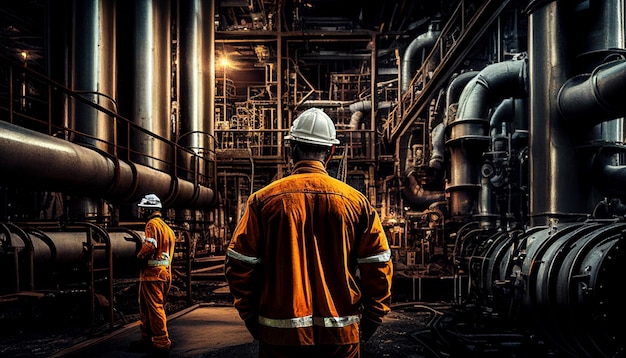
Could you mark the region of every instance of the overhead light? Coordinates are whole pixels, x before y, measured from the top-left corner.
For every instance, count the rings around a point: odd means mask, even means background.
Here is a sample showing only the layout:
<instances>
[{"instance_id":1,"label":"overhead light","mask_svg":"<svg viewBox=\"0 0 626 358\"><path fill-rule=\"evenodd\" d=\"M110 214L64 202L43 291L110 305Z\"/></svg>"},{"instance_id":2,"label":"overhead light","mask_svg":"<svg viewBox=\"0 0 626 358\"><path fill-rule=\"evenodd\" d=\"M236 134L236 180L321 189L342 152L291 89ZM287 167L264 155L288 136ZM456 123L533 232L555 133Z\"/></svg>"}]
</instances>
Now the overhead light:
<instances>
[{"instance_id":1,"label":"overhead light","mask_svg":"<svg viewBox=\"0 0 626 358\"><path fill-rule=\"evenodd\" d=\"M230 61L227 56L222 56L220 59L220 65L225 68L226 67L230 67Z\"/></svg>"},{"instance_id":2,"label":"overhead light","mask_svg":"<svg viewBox=\"0 0 626 358\"><path fill-rule=\"evenodd\" d=\"M263 45L258 45L254 47L254 50L256 54L259 61L259 62L263 62L268 59L269 59L270 55L270 52L268 47Z\"/></svg>"}]
</instances>

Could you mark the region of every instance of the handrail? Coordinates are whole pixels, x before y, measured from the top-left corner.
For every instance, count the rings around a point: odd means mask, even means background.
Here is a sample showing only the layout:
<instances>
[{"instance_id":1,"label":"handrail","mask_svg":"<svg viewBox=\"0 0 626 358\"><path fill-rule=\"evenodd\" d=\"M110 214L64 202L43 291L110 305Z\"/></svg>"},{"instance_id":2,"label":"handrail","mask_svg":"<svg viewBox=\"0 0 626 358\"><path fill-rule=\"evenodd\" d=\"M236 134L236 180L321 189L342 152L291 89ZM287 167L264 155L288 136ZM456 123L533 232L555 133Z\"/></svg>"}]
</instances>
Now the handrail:
<instances>
[{"instance_id":1,"label":"handrail","mask_svg":"<svg viewBox=\"0 0 626 358\"><path fill-rule=\"evenodd\" d=\"M467 51L480 37L507 4L510 0L487 0L469 16L466 12L465 1L461 1L442 30L432 49L413 78L397 106L391 110L383 125L383 136L392 141L398 138L413 122L415 117L428 103L436 91L436 86L447 80L450 74L445 70L454 70L459 63L464 60L463 51Z\"/></svg>"},{"instance_id":2,"label":"handrail","mask_svg":"<svg viewBox=\"0 0 626 358\"><path fill-rule=\"evenodd\" d=\"M5 76L0 78L0 113L6 112L8 116L8 122L57 137L61 137L72 142L77 138L89 139L107 146L111 154L117 159L123 159L130 162L132 158L145 158L151 161L164 163L165 170L154 168L176 177L183 174L196 178L201 178L200 182L204 184L210 184L214 182L214 174L210 171L206 173L198 173L198 166L189 169L178 166L176 162L179 155L183 154L193 157L194 161L204 161L208 163L204 167L209 168L214 167L214 156L210 157L200 155L194 150L180 145L139 126L127 118L84 97L85 92L71 90L35 70L0 53L0 73L4 72ZM111 117L119 129L125 127L130 135L134 133L142 133L152 139L163 144L173 152L172 163L167 162L148 153L133 150L128 142L123 144L118 141L117 135L113 135L112 142L71 128L54 117L53 108L60 108L65 105L68 97ZM211 138L208 148L200 148L205 153L215 153L215 137L205 132ZM16 82L22 88L15 88ZM121 158L119 153L126 153ZM21 75L15 77L16 72Z\"/></svg>"}]
</instances>

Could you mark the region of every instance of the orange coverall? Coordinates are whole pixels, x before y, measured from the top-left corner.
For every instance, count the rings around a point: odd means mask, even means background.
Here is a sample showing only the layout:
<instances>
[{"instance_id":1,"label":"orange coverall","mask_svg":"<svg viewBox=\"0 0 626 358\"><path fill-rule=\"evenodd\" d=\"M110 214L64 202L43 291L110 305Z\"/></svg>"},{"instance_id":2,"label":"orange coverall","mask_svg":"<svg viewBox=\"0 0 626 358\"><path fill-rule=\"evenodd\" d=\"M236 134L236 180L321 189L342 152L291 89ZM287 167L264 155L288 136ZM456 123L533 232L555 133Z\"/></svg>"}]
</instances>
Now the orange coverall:
<instances>
[{"instance_id":1,"label":"orange coverall","mask_svg":"<svg viewBox=\"0 0 626 358\"><path fill-rule=\"evenodd\" d=\"M297 162L291 175L274 182L250 196L242 218L235 229L225 257L225 274L239 314L243 320L258 320L259 340L276 346L341 345L359 344L359 320L367 319L379 325L390 310L392 271L389 246L378 213L363 194L347 184L330 176L320 161L306 160Z\"/></svg>"},{"instance_id":2,"label":"orange coverall","mask_svg":"<svg viewBox=\"0 0 626 358\"><path fill-rule=\"evenodd\" d=\"M175 239L175 233L163 220L159 211L155 211L149 217L145 227L145 239L137 256L143 262L140 274L139 292L140 326L143 340L152 341L153 348L161 348L170 349L171 343L167 328L167 320L164 307L171 283L171 261L174 253Z\"/></svg>"}]
</instances>

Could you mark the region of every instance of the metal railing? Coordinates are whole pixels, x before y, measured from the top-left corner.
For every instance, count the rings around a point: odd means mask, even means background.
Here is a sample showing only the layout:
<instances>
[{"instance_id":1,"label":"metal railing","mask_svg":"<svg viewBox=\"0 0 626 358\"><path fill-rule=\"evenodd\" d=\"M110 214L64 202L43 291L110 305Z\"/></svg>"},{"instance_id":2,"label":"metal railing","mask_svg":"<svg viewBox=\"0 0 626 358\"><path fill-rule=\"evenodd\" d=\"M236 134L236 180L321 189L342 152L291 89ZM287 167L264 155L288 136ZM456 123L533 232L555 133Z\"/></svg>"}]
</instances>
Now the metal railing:
<instances>
[{"instance_id":1,"label":"metal railing","mask_svg":"<svg viewBox=\"0 0 626 358\"><path fill-rule=\"evenodd\" d=\"M409 126L416 112L420 112L427 104L437 90L437 86L442 84L449 77L447 71L455 68L457 64L464 60L463 51L467 51L479 38L489 25L500 13L509 1L495 0L483 1L480 7L475 8L470 6L466 6L466 1L461 1L446 23L432 49L411 81L408 87L401 97L400 103L392 109L383 124L383 136L390 139L395 139Z\"/></svg>"},{"instance_id":2,"label":"metal railing","mask_svg":"<svg viewBox=\"0 0 626 358\"><path fill-rule=\"evenodd\" d=\"M145 163L155 163L154 168L176 177L185 178L193 178L194 183L209 186L214 185L215 175L215 138L208 134L208 148L188 148L153 133L137 125L127 118L86 98L85 93L71 90L40 73L4 55L0 55L0 119L22 127L80 144L85 146L84 142L91 142L117 159L129 162L139 160ZM114 132L111 139L105 139L70 128L71 118L71 106L77 104L93 108L96 112L104 114L113 121L112 125ZM165 159L154 154L136 150L131 144L131 138L140 136L166 149ZM103 120L99 116L96 120Z\"/></svg>"}]
</instances>

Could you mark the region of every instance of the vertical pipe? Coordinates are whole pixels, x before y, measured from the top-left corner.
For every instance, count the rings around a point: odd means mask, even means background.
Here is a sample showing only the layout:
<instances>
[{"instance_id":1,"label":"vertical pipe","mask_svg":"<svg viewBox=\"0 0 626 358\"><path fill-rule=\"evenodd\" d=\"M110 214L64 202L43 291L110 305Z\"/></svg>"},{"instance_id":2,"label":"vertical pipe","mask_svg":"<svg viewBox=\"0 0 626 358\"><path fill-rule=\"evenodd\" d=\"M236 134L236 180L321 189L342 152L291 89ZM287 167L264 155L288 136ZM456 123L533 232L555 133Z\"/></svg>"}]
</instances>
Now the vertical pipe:
<instances>
[{"instance_id":1,"label":"vertical pipe","mask_svg":"<svg viewBox=\"0 0 626 358\"><path fill-rule=\"evenodd\" d=\"M283 113L282 108L284 108L283 103L283 85L280 84L283 77L283 42L280 34L282 34L282 20L283 16L277 16L278 14L282 14L284 3L283 1L278 1L277 10L273 17L276 19L276 33L278 34L276 44L277 50L277 65L276 69L277 73L277 80L279 84L277 87L277 100L276 117L278 125L278 138L279 143L283 143L283 128L284 130ZM278 146L277 156L282 158L284 149L282 145ZM253 182L251 187L254 187Z\"/></svg>"},{"instance_id":2,"label":"vertical pipe","mask_svg":"<svg viewBox=\"0 0 626 358\"><path fill-rule=\"evenodd\" d=\"M579 177L575 171L578 166L577 157L573 155L575 147L565 122L560 119L557 104L558 90L571 74L568 46L573 42L567 36L566 26L565 1L533 1L529 6L529 85L530 115L530 190L530 209L531 225L545 225L553 218L575 218L585 216L586 204Z\"/></svg>"},{"instance_id":3,"label":"vertical pipe","mask_svg":"<svg viewBox=\"0 0 626 358\"><path fill-rule=\"evenodd\" d=\"M178 143L201 156L211 149L211 143L209 135L213 116L209 109L209 97L206 92L213 85L207 81L210 77L208 72L209 62L205 60L211 41L206 36L214 26L213 20L207 16L210 12L211 1L203 0L191 0L180 3L180 40L179 44L180 54L178 61L180 71L180 95L178 101L180 112L180 135ZM181 164L185 169L192 170L195 164L190 160L194 157L183 160ZM197 168L200 173L205 173L205 167Z\"/></svg>"},{"instance_id":4,"label":"vertical pipe","mask_svg":"<svg viewBox=\"0 0 626 358\"><path fill-rule=\"evenodd\" d=\"M216 29L215 22L215 14L217 3L217 1L209 1L210 4L209 9L209 20L204 20L211 23L208 27L208 39L206 43L207 46L206 51L203 55L208 59L208 77L205 79L207 84L206 86L208 102L208 106L206 110L208 121L208 125L207 129L210 135L214 137L215 122L214 124L215 104L215 33ZM212 174L215 179L216 173L212 173ZM213 152L211 157L214 157Z\"/></svg>"},{"instance_id":5,"label":"vertical pipe","mask_svg":"<svg viewBox=\"0 0 626 358\"><path fill-rule=\"evenodd\" d=\"M67 34L70 33L72 12L72 4L66 1L62 1L46 0L46 19L45 44L46 72L51 79L69 88L68 70L70 66L68 65L69 57L68 52L70 48ZM52 112L51 119L53 124L63 128L69 128L67 101L67 95L60 93L50 93L53 97L49 104L52 106Z\"/></svg>"},{"instance_id":6,"label":"vertical pipe","mask_svg":"<svg viewBox=\"0 0 626 358\"><path fill-rule=\"evenodd\" d=\"M130 101L128 105L126 117L131 119L135 124L149 132L166 140L171 140L170 106L171 74L171 57L170 0L161 1L137 0L125 4L129 23L124 23L123 35L131 37L126 44L127 46L120 55L120 64L125 64L129 79L123 77L119 79L130 81L119 85L128 87ZM167 171L172 160L172 148L167 145L165 141L146 133L135 130L131 130L129 134L130 158L133 162L161 170Z\"/></svg>"},{"instance_id":7,"label":"vertical pipe","mask_svg":"<svg viewBox=\"0 0 626 358\"><path fill-rule=\"evenodd\" d=\"M116 38L115 31L115 16L114 1L104 0L73 1L74 10L72 60L71 88L97 104L114 112L117 112L116 99L117 95L115 81L117 74L117 67L115 53ZM113 153L114 133L114 118L91 107L77 101L73 101L70 111L70 127L86 136L76 135L75 141L89 144L109 153Z\"/></svg>"},{"instance_id":8,"label":"vertical pipe","mask_svg":"<svg viewBox=\"0 0 626 358\"><path fill-rule=\"evenodd\" d=\"M378 47L377 36L372 35L370 42L372 44L371 53L371 76L370 83L372 103L371 104L372 109L370 112L370 121L368 128L367 136L375 136L377 132L375 131L376 127L376 113L378 109L378 103L372 99L377 98L377 88L376 84L378 83L377 76L378 70L377 57ZM375 168L373 164L369 168L369 174L368 178L370 183L369 188L369 197L374 205L378 205L375 184ZM372 138L367 141L369 148L365 150L367 159L375 157L376 149L376 143L378 143L378 138Z\"/></svg>"}]
</instances>

